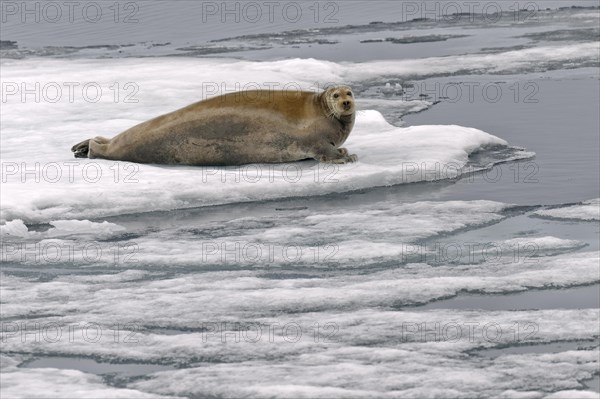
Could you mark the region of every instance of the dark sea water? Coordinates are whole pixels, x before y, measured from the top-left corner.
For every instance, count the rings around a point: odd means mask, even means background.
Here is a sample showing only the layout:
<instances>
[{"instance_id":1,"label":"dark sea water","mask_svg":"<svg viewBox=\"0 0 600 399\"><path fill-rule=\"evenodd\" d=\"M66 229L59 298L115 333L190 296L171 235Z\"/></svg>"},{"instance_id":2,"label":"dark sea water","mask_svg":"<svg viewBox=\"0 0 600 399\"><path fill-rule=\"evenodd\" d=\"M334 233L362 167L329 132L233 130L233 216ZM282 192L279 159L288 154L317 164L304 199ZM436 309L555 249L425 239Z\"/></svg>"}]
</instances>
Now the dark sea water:
<instances>
[{"instance_id":1,"label":"dark sea water","mask_svg":"<svg viewBox=\"0 0 600 399\"><path fill-rule=\"evenodd\" d=\"M584 198L597 198L599 194L600 164L597 150L600 146L600 115L595 109L600 100L600 92L598 68L566 72L546 73L544 77L531 75L492 77L464 77L465 81L475 81L481 85L500 80L504 95L495 103L483 100L469 102L468 97L453 103L443 101L427 112L407 116L404 122L411 125L448 123L475 127L499 135L515 145L534 150L536 154L534 159L508 165L499 165L496 169L476 178L474 182L467 180L454 185L442 194L442 198L454 199L468 196L521 204L551 204L577 202ZM515 101L513 88L531 85L530 93L536 92L529 104L525 98ZM453 78L440 82L460 80Z\"/></svg>"}]
</instances>

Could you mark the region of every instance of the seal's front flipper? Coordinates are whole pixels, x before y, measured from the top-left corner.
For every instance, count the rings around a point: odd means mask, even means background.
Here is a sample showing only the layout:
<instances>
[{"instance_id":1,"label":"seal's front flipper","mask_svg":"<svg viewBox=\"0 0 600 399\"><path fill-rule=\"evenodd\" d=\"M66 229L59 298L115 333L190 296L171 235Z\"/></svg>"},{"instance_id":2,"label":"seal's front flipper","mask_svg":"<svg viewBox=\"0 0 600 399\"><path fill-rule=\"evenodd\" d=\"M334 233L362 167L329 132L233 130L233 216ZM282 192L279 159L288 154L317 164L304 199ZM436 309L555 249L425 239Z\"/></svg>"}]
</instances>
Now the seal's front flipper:
<instances>
[{"instance_id":1,"label":"seal's front flipper","mask_svg":"<svg viewBox=\"0 0 600 399\"><path fill-rule=\"evenodd\" d=\"M356 154L349 154L347 148L339 148L332 151L327 151L327 153L319 155L315 157L318 161L324 163L343 164L355 162L359 159Z\"/></svg>"}]
</instances>

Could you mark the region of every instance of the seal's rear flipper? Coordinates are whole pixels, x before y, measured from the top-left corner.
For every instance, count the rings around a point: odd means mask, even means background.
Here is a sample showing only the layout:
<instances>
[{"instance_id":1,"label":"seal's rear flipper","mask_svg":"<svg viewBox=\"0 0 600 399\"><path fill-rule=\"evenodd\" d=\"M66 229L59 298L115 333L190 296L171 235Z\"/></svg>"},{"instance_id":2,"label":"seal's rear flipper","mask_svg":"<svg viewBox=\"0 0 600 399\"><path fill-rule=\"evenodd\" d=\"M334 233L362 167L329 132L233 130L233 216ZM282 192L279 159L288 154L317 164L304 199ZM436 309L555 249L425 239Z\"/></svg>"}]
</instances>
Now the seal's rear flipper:
<instances>
[{"instance_id":1,"label":"seal's rear flipper","mask_svg":"<svg viewBox=\"0 0 600 399\"><path fill-rule=\"evenodd\" d=\"M85 140L73 146L71 150L76 158L104 158L106 146L110 141L110 139L98 136L96 138L90 139Z\"/></svg>"},{"instance_id":2,"label":"seal's rear flipper","mask_svg":"<svg viewBox=\"0 0 600 399\"><path fill-rule=\"evenodd\" d=\"M87 158L88 156L90 138L75 145L71 148L71 150L74 154L75 158Z\"/></svg>"}]
</instances>

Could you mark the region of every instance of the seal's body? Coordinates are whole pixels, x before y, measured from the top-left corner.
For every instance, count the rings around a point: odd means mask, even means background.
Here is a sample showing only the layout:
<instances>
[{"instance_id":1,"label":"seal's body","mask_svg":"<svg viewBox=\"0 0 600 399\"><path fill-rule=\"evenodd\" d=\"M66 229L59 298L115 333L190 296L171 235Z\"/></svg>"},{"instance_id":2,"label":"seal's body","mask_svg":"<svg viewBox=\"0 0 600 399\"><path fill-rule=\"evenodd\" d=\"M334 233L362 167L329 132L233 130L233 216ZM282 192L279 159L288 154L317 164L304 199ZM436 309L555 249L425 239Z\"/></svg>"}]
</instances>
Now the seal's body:
<instances>
[{"instance_id":1,"label":"seal's body","mask_svg":"<svg viewBox=\"0 0 600 399\"><path fill-rule=\"evenodd\" d=\"M200 165L239 165L251 163L271 163L295 161L312 158L329 163L343 163L357 161L356 155L349 155L347 150L340 147L348 137L354 124L355 108L351 89L346 86L334 86L321 93L294 91L261 90L232 93L204 100L137 125L110 139L98 137L84 141L72 147L75 157L101 158L142 163Z\"/></svg>"}]
</instances>

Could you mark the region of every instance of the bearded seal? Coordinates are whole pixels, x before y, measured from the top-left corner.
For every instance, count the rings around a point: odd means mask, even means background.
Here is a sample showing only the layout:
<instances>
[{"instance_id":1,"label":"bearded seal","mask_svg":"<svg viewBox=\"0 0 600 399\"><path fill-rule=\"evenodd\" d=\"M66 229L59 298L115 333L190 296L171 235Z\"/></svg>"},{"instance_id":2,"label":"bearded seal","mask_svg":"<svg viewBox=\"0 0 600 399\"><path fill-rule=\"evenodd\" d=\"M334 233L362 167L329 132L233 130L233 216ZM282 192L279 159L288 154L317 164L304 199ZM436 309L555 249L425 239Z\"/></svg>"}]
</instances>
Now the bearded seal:
<instances>
[{"instance_id":1,"label":"bearded seal","mask_svg":"<svg viewBox=\"0 0 600 399\"><path fill-rule=\"evenodd\" d=\"M340 147L351 133L355 119L355 104L351 88L344 85L332 86L321 93L302 91L268 90L241 91L206 99L137 125L110 139L98 137L82 141L71 148L77 158L99 158L143 163L215 166L240 165L254 163L275 163L296 161L314 158L320 162L340 164L357 161L357 156Z\"/></svg>"}]
</instances>

